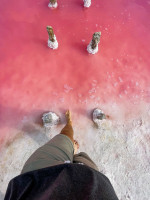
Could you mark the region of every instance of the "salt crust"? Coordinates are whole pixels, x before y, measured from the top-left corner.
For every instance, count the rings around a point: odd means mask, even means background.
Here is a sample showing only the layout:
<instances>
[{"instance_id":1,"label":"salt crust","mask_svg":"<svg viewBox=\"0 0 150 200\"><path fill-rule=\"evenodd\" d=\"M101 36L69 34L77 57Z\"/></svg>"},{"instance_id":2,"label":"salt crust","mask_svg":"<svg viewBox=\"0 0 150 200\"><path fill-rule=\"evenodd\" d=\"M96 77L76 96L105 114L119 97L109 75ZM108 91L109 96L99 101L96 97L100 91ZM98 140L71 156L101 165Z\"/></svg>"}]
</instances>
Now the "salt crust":
<instances>
[{"instance_id":1,"label":"salt crust","mask_svg":"<svg viewBox=\"0 0 150 200\"><path fill-rule=\"evenodd\" d=\"M48 47L52 48L53 49L57 49L58 48L58 44L55 34L54 37L55 41L53 42L48 39Z\"/></svg>"},{"instance_id":2,"label":"salt crust","mask_svg":"<svg viewBox=\"0 0 150 200\"><path fill-rule=\"evenodd\" d=\"M91 0L83 0L84 4L84 7L90 7L91 5Z\"/></svg>"},{"instance_id":3,"label":"salt crust","mask_svg":"<svg viewBox=\"0 0 150 200\"><path fill-rule=\"evenodd\" d=\"M58 4L57 2L54 4L49 3L48 6L50 8L57 8Z\"/></svg>"},{"instance_id":4,"label":"salt crust","mask_svg":"<svg viewBox=\"0 0 150 200\"><path fill-rule=\"evenodd\" d=\"M96 54L98 51L98 44L95 49L92 49L91 44L92 46L92 39L90 43L87 47L87 51L92 54Z\"/></svg>"},{"instance_id":5,"label":"salt crust","mask_svg":"<svg viewBox=\"0 0 150 200\"><path fill-rule=\"evenodd\" d=\"M75 137L78 141L80 146L80 151L83 151L87 153L97 165L100 171L106 175L110 180L117 194L119 199L126 200L149 200L150 194L149 186L150 184L150 167L149 163L150 147L150 122L149 124L150 108L143 112L143 114L137 115L129 120L122 120L122 111L118 110L118 107L111 106L111 113L115 113L118 118L114 120L106 120L106 126L103 128L97 129L90 123L84 123L85 118L79 118L85 128L81 129L81 125L74 123L75 133ZM8 144L0 153L0 200L3 200L10 179L20 174L22 168L25 162L35 150L49 141L53 137L60 132L64 125L63 124L58 127L54 126L51 131L46 133L42 127L34 123L32 123L33 130L29 129L28 131L19 132L18 137ZM107 126L107 121L111 121L111 125ZM30 127L29 122L24 122Z\"/></svg>"}]
</instances>

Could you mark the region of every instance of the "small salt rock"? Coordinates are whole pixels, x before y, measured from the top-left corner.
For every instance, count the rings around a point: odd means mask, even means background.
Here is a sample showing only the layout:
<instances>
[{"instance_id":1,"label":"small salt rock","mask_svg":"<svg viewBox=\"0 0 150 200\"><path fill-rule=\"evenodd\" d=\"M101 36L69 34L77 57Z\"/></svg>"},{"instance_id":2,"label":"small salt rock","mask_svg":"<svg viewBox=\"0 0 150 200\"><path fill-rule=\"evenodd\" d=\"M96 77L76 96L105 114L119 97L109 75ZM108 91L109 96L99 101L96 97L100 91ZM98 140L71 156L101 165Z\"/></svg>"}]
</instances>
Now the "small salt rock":
<instances>
[{"instance_id":1,"label":"small salt rock","mask_svg":"<svg viewBox=\"0 0 150 200\"><path fill-rule=\"evenodd\" d=\"M91 6L91 0L83 0L84 4L84 7L88 7L87 8Z\"/></svg>"},{"instance_id":2,"label":"small salt rock","mask_svg":"<svg viewBox=\"0 0 150 200\"><path fill-rule=\"evenodd\" d=\"M58 6L57 0L50 0L50 1L48 5L49 8L57 8Z\"/></svg>"},{"instance_id":3,"label":"small salt rock","mask_svg":"<svg viewBox=\"0 0 150 200\"><path fill-rule=\"evenodd\" d=\"M92 49L92 40L89 45L87 47L87 51L91 54L96 54L98 51L98 44L95 49Z\"/></svg>"},{"instance_id":4,"label":"small salt rock","mask_svg":"<svg viewBox=\"0 0 150 200\"><path fill-rule=\"evenodd\" d=\"M106 116L103 111L97 108L97 110L96 108L93 112L93 120L98 126L104 118L105 120L106 118Z\"/></svg>"},{"instance_id":5,"label":"small salt rock","mask_svg":"<svg viewBox=\"0 0 150 200\"><path fill-rule=\"evenodd\" d=\"M53 42L48 39L48 47L53 49L57 49L58 47L58 42L55 35L54 36L54 40L56 41Z\"/></svg>"},{"instance_id":6,"label":"small salt rock","mask_svg":"<svg viewBox=\"0 0 150 200\"><path fill-rule=\"evenodd\" d=\"M93 35L92 41L91 39L89 46L88 44L87 49L88 53L92 54L96 54L98 51L98 45L100 41L101 33L102 32L95 32Z\"/></svg>"},{"instance_id":7,"label":"small salt rock","mask_svg":"<svg viewBox=\"0 0 150 200\"><path fill-rule=\"evenodd\" d=\"M58 43L55 35L52 27L51 26L47 26L46 28L49 36L48 41L48 47L49 47L53 49L57 49L58 47Z\"/></svg>"},{"instance_id":8,"label":"small salt rock","mask_svg":"<svg viewBox=\"0 0 150 200\"><path fill-rule=\"evenodd\" d=\"M53 112L47 112L49 113L44 113L42 118L44 127L46 128L50 128L56 125L60 122L60 119L58 115Z\"/></svg>"},{"instance_id":9,"label":"small salt rock","mask_svg":"<svg viewBox=\"0 0 150 200\"><path fill-rule=\"evenodd\" d=\"M58 4L57 3L53 4L49 3L48 6L50 8L57 8L58 6Z\"/></svg>"}]
</instances>

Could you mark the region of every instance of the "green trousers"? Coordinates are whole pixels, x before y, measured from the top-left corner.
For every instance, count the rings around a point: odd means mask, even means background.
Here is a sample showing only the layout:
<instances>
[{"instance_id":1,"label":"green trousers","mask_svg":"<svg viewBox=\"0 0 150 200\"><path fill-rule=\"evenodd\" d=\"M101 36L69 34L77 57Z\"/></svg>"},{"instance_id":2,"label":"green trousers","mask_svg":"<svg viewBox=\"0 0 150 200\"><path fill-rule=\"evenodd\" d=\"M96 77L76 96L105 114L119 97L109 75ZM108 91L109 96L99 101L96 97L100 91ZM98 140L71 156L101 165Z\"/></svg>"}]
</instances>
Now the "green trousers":
<instances>
[{"instance_id":1,"label":"green trousers","mask_svg":"<svg viewBox=\"0 0 150 200\"><path fill-rule=\"evenodd\" d=\"M74 155L74 146L72 140L67 136L62 134L58 134L47 143L41 147L36 150L30 157L26 162L22 170L21 174L31 171L56 165L67 163L74 163L83 164L88 166L98 171L98 169L96 165L90 158L86 153L82 152L79 153Z\"/></svg>"}]
</instances>

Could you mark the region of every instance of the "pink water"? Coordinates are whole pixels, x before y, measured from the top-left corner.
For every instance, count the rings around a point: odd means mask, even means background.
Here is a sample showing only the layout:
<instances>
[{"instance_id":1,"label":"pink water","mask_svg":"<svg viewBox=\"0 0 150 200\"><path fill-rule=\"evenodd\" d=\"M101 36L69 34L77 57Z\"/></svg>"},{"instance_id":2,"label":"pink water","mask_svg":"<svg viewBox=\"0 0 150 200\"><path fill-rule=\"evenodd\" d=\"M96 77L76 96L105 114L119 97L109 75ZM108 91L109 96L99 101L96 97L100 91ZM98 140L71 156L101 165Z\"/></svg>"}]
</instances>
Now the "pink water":
<instances>
[{"instance_id":1,"label":"pink water","mask_svg":"<svg viewBox=\"0 0 150 200\"><path fill-rule=\"evenodd\" d=\"M150 75L150 33L150 1L134 0L93 0L92 5L89 9L85 9L81 0L66 0L58 1L58 7L55 11L48 8L48 1L33 0L31 1L23 0L19 1L15 0L10 1L0 0L0 11L1 15L0 20L0 141L2 143L11 136L11 130L18 128L25 118L31 117L36 120L42 113L48 110L57 110L62 111L69 108L78 114L97 105L106 104L110 102L122 103L127 102L131 104L142 102L149 102L150 98L150 83L149 79ZM88 55L86 48L92 38L92 34L97 31L102 31L101 41L99 47L99 52L95 55ZM47 24L53 26L59 45L58 50L51 50L47 46L48 35L46 29Z\"/></svg>"}]
</instances>

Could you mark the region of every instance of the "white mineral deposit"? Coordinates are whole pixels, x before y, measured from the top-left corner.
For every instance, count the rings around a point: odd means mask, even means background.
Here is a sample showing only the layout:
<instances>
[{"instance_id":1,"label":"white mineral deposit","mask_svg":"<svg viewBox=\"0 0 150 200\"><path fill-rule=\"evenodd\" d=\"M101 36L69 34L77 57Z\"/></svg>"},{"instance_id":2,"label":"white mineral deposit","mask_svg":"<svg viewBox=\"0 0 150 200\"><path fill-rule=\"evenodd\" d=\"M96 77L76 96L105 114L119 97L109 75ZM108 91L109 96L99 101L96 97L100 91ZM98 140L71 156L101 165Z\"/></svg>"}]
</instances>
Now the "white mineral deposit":
<instances>
[{"instance_id":1,"label":"white mineral deposit","mask_svg":"<svg viewBox=\"0 0 150 200\"><path fill-rule=\"evenodd\" d=\"M84 7L88 7L87 8L91 6L91 0L83 0L84 2Z\"/></svg>"},{"instance_id":2,"label":"white mineral deposit","mask_svg":"<svg viewBox=\"0 0 150 200\"><path fill-rule=\"evenodd\" d=\"M58 44L55 34L54 37L55 41L53 42L48 39L48 47L52 48L53 49L57 49L58 48Z\"/></svg>"}]
</instances>

